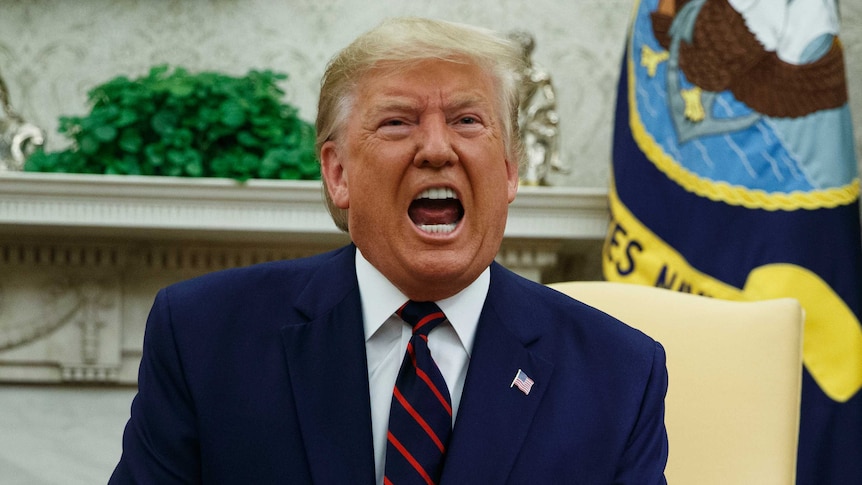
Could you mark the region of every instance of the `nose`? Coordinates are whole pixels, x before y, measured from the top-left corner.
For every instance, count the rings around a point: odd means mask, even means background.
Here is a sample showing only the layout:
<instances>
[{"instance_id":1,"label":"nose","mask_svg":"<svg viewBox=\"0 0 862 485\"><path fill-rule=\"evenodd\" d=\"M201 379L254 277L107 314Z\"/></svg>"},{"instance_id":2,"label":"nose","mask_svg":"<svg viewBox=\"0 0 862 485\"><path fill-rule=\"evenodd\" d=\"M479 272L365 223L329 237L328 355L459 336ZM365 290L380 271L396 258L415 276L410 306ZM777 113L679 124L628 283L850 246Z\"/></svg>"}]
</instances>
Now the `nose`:
<instances>
[{"instance_id":1,"label":"nose","mask_svg":"<svg viewBox=\"0 0 862 485\"><path fill-rule=\"evenodd\" d=\"M445 119L434 117L422 121L416 133L417 137L417 148L414 160L414 164L421 166L441 167L459 160L457 154L452 145L452 134L449 126Z\"/></svg>"}]
</instances>

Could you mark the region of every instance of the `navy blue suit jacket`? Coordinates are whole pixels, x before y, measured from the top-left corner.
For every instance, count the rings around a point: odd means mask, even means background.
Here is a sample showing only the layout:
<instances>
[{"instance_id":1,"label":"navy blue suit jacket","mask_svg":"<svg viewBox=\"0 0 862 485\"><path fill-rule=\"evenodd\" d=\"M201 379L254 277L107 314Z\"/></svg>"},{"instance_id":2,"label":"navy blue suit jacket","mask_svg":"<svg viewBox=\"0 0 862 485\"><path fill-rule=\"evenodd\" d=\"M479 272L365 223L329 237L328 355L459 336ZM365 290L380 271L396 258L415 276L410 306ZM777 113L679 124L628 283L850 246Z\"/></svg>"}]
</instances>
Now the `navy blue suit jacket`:
<instances>
[{"instance_id":1,"label":"navy blue suit jacket","mask_svg":"<svg viewBox=\"0 0 862 485\"><path fill-rule=\"evenodd\" d=\"M373 484L374 468L368 382L360 298L354 264L354 246L310 258L276 262L214 273L162 289L156 298L147 325L137 393L123 439L123 452L110 483ZM664 349L652 339L606 315L557 292L513 274L495 263L491 268L490 289L480 317L463 394L442 479L446 484L664 484L663 471L667 456L667 441L663 419L667 379ZM510 384L519 368L536 382L528 396Z\"/></svg>"}]
</instances>

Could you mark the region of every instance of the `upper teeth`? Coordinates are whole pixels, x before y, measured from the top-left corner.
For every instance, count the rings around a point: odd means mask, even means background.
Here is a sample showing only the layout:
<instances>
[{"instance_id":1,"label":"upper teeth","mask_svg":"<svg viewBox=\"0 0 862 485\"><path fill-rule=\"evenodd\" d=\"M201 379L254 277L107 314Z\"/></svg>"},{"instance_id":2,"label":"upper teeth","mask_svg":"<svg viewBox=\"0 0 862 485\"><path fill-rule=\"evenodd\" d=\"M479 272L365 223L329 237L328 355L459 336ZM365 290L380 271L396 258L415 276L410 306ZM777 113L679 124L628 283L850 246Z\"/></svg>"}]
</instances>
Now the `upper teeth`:
<instances>
[{"instance_id":1,"label":"upper teeth","mask_svg":"<svg viewBox=\"0 0 862 485\"><path fill-rule=\"evenodd\" d=\"M417 199L425 198L428 199L445 199L449 198L453 199L457 199L455 192L450 188L431 188L425 190L417 196Z\"/></svg>"}]
</instances>

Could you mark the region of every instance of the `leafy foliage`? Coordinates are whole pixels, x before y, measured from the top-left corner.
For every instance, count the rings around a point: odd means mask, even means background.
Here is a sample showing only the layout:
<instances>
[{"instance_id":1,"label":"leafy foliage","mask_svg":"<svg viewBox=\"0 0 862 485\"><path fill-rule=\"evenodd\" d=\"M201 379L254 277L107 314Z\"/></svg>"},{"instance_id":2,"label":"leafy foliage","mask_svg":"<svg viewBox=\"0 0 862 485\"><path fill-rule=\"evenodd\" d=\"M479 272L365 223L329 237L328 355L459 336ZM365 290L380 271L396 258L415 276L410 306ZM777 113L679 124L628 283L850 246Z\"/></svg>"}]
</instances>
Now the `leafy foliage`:
<instances>
[{"instance_id":1,"label":"leafy foliage","mask_svg":"<svg viewBox=\"0 0 862 485\"><path fill-rule=\"evenodd\" d=\"M276 83L287 75L268 71L251 71L244 77L233 77L211 72L192 74L181 68L172 69L165 65L153 67L147 76L133 80L120 76L92 89L87 95L92 110L86 117L60 116L58 131L73 139L73 144L68 149L57 152L35 151L24 165L27 171L204 177L289 179L320 179L319 167L314 154L314 127L298 117L296 108L282 102L283 92Z\"/></svg>"}]
</instances>

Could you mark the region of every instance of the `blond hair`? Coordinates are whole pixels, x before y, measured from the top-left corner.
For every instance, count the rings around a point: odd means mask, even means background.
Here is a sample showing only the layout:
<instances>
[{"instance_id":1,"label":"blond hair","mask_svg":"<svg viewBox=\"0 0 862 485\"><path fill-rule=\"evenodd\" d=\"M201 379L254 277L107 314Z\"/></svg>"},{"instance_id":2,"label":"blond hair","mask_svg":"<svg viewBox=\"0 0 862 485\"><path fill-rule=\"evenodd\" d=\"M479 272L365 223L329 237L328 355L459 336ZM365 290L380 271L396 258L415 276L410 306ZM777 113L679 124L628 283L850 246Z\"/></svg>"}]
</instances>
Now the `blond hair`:
<instances>
[{"instance_id":1,"label":"blond hair","mask_svg":"<svg viewBox=\"0 0 862 485\"><path fill-rule=\"evenodd\" d=\"M428 19L407 17L389 19L362 35L331 59L322 78L316 124L317 135L316 150L319 159L322 145L329 140L335 140L346 124L355 96L356 88L368 71L384 63L389 70L407 69L420 60L439 59L453 62L474 64L489 74L496 84L505 149L510 161L520 165L524 156L518 125L518 91L519 77L524 65L521 47L511 40L486 29L455 23ZM340 229L347 231L347 211L336 207L324 186L324 195L332 218Z\"/></svg>"}]
</instances>

